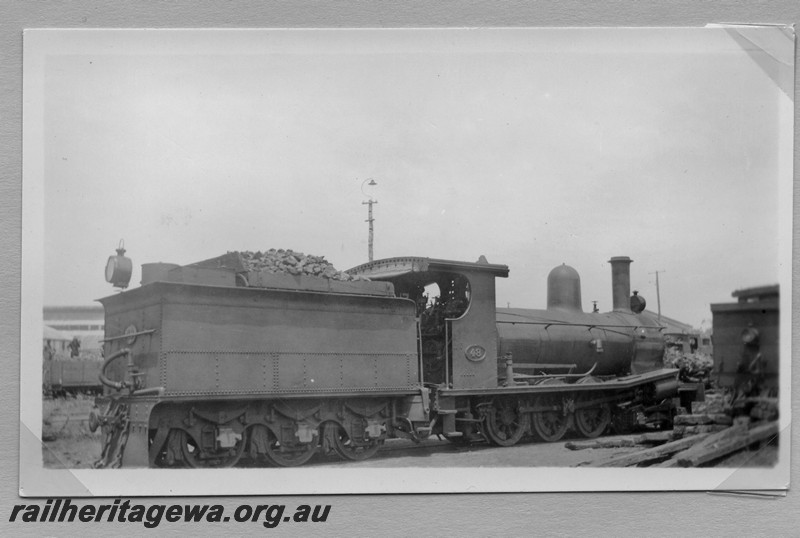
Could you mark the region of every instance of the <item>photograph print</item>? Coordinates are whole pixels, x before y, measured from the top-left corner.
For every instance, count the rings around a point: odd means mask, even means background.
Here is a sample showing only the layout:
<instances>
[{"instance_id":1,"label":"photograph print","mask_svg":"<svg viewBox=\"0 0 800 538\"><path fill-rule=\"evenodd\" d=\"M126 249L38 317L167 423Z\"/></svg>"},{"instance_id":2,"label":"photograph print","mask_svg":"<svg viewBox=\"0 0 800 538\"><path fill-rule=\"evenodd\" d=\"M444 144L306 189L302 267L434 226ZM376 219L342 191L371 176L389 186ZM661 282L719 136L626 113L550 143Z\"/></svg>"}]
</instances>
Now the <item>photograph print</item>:
<instances>
[{"instance_id":1,"label":"photograph print","mask_svg":"<svg viewBox=\"0 0 800 538\"><path fill-rule=\"evenodd\" d=\"M26 30L24 40L23 300L21 367L20 491L25 495L185 495L661 490L780 490L788 485L794 33L788 26L716 26L703 28L174 30Z\"/></svg>"}]
</instances>

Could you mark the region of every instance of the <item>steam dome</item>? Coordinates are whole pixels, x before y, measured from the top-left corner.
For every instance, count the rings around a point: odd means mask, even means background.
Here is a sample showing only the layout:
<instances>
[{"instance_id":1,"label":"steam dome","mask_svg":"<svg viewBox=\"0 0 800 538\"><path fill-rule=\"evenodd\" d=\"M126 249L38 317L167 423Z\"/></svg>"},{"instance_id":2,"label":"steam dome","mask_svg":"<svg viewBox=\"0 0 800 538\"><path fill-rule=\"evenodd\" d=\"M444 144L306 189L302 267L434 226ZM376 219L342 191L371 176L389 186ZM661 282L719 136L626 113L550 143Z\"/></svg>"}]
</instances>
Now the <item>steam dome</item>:
<instances>
[{"instance_id":1,"label":"steam dome","mask_svg":"<svg viewBox=\"0 0 800 538\"><path fill-rule=\"evenodd\" d=\"M563 264L560 266L556 267L549 273L547 281L547 309L561 309L577 311L582 311L580 278L578 272L572 267Z\"/></svg>"}]
</instances>

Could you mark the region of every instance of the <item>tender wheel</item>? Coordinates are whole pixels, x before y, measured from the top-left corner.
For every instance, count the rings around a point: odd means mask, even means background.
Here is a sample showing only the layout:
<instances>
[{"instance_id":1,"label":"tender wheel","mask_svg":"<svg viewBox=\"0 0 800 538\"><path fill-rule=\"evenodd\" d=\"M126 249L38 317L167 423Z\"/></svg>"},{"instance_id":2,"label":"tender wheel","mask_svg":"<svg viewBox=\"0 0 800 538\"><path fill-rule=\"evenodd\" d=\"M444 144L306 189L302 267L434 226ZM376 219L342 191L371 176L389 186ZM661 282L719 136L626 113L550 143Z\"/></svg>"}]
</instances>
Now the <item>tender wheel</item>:
<instances>
[{"instance_id":1,"label":"tender wheel","mask_svg":"<svg viewBox=\"0 0 800 538\"><path fill-rule=\"evenodd\" d=\"M605 403L588 407L576 409L574 415L575 427L580 434L587 438L595 438L602 434L608 426L611 420L611 411L609 405ZM576 400L576 407L580 406L582 401L586 401L591 399L591 395L581 395Z\"/></svg>"},{"instance_id":2,"label":"tender wheel","mask_svg":"<svg viewBox=\"0 0 800 538\"><path fill-rule=\"evenodd\" d=\"M367 445L360 445L353 442L342 427L336 423L330 422L325 425L324 433L336 453L343 459L355 461L361 461L372 457L379 449L383 440L371 439Z\"/></svg>"},{"instance_id":3,"label":"tender wheel","mask_svg":"<svg viewBox=\"0 0 800 538\"><path fill-rule=\"evenodd\" d=\"M180 444L181 456L183 462L189 467L193 468L202 467L203 465L199 464L197 457L199 453L199 448L189 435L184 430L174 430L176 433L176 440L175 442Z\"/></svg>"},{"instance_id":4,"label":"tender wheel","mask_svg":"<svg viewBox=\"0 0 800 538\"><path fill-rule=\"evenodd\" d=\"M225 468L234 466L239 462L244 452L245 443L244 439L240 439L233 448L219 449L212 452L202 451L192 437L182 429L172 429L169 434L166 445L166 452L162 460L170 466L182 463L189 468Z\"/></svg>"},{"instance_id":5,"label":"tender wheel","mask_svg":"<svg viewBox=\"0 0 800 538\"><path fill-rule=\"evenodd\" d=\"M162 446L151 446L151 450L157 451L154 457L154 464L159 467L189 467L194 468L199 466L196 460L196 457L199 451L196 445L188 434L183 430L174 428L169 430L166 435L166 439L159 443Z\"/></svg>"},{"instance_id":6,"label":"tender wheel","mask_svg":"<svg viewBox=\"0 0 800 538\"><path fill-rule=\"evenodd\" d=\"M560 440L566 432L569 424L568 418L564 411L560 395L545 395L536 399L536 407L546 407L548 410L531 414L532 429L538 437L547 442L554 442Z\"/></svg>"},{"instance_id":7,"label":"tender wheel","mask_svg":"<svg viewBox=\"0 0 800 538\"><path fill-rule=\"evenodd\" d=\"M282 467L290 467L302 465L308 461L313 456L316 451L317 446L316 442L307 443L289 442L282 444L271 430L268 429L269 439L265 446L265 457L273 464Z\"/></svg>"},{"instance_id":8,"label":"tender wheel","mask_svg":"<svg viewBox=\"0 0 800 538\"><path fill-rule=\"evenodd\" d=\"M486 433L490 441L494 444L505 447L514 445L523 437L529 426L529 419L527 414L519 412L516 402L506 401L501 400L495 403L486 417Z\"/></svg>"}]
</instances>

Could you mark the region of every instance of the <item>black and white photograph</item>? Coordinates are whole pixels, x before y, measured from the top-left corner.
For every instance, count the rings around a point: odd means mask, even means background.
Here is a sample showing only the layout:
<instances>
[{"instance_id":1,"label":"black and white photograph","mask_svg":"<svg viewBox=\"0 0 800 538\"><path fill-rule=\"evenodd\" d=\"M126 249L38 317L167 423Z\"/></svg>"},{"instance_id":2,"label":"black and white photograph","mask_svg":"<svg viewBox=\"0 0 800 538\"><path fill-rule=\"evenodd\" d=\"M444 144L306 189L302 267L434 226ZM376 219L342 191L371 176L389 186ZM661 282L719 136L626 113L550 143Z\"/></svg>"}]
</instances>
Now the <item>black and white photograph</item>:
<instances>
[{"instance_id":1,"label":"black and white photograph","mask_svg":"<svg viewBox=\"0 0 800 538\"><path fill-rule=\"evenodd\" d=\"M695 490L785 490L789 483L795 29L780 25L716 24L693 28L165 29L31 29L24 32L20 492L26 496L363 494Z\"/></svg>"}]
</instances>

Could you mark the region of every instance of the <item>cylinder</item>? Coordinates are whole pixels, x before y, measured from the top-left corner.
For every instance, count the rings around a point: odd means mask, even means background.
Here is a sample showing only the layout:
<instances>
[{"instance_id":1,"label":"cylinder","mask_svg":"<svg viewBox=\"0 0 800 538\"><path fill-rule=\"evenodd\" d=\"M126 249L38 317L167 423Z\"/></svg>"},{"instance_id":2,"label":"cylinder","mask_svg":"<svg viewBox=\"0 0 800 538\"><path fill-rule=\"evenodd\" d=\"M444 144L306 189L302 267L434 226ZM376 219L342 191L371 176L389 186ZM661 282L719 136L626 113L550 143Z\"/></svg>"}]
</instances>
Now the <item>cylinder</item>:
<instances>
[{"instance_id":1,"label":"cylinder","mask_svg":"<svg viewBox=\"0 0 800 538\"><path fill-rule=\"evenodd\" d=\"M655 384L652 399L655 401L659 401L668 398L675 397L678 393L679 387L679 383L677 379L671 378L672 379L661 380Z\"/></svg>"},{"instance_id":2,"label":"cylinder","mask_svg":"<svg viewBox=\"0 0 800 538\"><path fill-rule=\"evenodd\" d=\"M549 273L547 281L547 309L559 309L573 311L582 312L581 291L580 278L578 273L573 267L563 265L556 267Z\"/></svg>"},{"instance_id":3,"label":"cylinder","mask_svg":"<svg viewBox=\"0 0 800 538\"><path fill-rule=\"evenodd\" d=\"M626 256L612 257L609 261L612 267L612 292L613 310L617 312L625 312L630 313L630 265L633 260Z\"/></svg>"}]
</instances>

